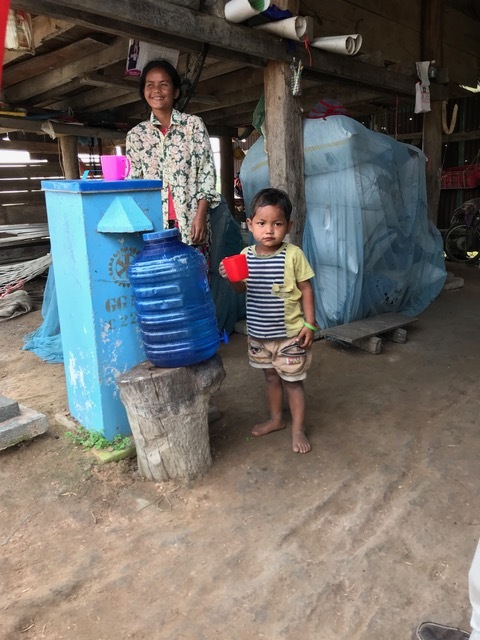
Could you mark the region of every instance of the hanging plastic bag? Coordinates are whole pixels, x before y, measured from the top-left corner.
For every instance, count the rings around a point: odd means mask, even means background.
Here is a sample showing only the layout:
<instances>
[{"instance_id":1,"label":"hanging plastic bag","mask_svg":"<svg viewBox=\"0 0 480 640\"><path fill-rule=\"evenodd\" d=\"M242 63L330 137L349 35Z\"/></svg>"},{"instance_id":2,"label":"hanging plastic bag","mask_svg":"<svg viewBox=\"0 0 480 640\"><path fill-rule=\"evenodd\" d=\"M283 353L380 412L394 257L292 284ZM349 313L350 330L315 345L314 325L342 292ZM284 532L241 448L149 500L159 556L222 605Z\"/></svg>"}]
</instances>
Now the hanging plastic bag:
<instances>
[{"instance_id":1,"label":"hanging plastic bag","mask_svg":"<svg viewBox=\"0 0 480 640\"><path fill-rule=\"evenodd\" d=\"M23 51L34 55L35 51L33 33L32 19L30 14L24 11L19 11L11 9L9 10L5 41L5 49L19 51Z\"/></svg>"},{"instance_id":2,"label":"hanging plastic bag","mask_svg":"<svg viewBox=\"0 0 480 640\"><path fill-rule=\"evenodd\" d=\"M430 61L424 61L420 62L416 62L416 66L417 74L421 81L416 83L415 102L415 113L422 113L431 111L430 104L430 92L429 88L430 82L428 72L430 64Z\"/></svg>"},{"instance_id":3,"label":"hanging plastic bag","mask_svg":"<svg viewBox=\"0 0 480 640\"><path fill-rule=\"evenodd\" d=\"M415 107L415 114L427 112L431 111L430 102L430 92L429 87L424 85L420 82L416 82Z\"/></svg>"}]
</instances>

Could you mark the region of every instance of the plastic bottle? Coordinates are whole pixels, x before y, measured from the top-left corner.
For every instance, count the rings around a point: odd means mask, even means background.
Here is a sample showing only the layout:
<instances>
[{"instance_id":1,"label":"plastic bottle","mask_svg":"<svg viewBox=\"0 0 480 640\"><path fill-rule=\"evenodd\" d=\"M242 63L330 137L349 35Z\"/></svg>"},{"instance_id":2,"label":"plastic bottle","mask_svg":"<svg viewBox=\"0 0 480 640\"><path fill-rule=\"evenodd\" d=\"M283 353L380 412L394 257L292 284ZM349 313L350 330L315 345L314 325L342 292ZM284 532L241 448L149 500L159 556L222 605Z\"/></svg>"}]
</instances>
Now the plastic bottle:
<instances>
[{"instance_id":1,"label":"plastic bottle","mask_svg":"<svg viewBox=\"0 0 480 640\"><path fill-rule=\"evenodd\" d=\"M217 352L220 341L215 308L210 292L207 275L207 265L204 257L195 249L180 241L178 229L170 229L163 231L143 234L145 245L128 269L128 275L131 283L134 303L137 314L146 356L157 367L178 367L192 365L210 358Z\"/></svg>"}]
</instances>

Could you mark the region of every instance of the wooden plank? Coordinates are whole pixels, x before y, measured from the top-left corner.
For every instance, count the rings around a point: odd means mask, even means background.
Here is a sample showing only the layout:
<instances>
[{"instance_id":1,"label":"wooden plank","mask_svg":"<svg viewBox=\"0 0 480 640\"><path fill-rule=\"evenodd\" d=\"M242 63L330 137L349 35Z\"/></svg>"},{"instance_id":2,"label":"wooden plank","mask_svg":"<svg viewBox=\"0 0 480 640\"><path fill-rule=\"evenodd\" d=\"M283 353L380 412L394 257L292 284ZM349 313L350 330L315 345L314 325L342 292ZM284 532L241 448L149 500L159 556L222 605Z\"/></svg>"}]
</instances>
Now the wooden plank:
<instances>
[{"instance_id":1,"label":"wooden plank","mask_svg":"<svg viewBox=\"0 0 480 640\"><path fill-rule=\"evenodd\" d=\"M86 73L79 78L81 84L86 85L110 88L114 87L126 90L127 91L136 91L138 94L138 85L139 83L138 78L134 78L128 79L128 77L122 78L109 75L103 75L99 73Z\"/></svg>"},{"instance_id":2,"label":"wooden plank","mask_svg":"<svg viewBox=\"0 0 480 640\"><path fill-rule=\"evenodd\" d=\"M251 123L253 112L258 102L259 95L253 101L246 103L242 103L235 106L231 106L227 108L217 109L202 113L202 118L205 122L213 124L216 123L222 124L226 119L233 124L235 122L240 122L245 126L249 126ZM196 113L198 111L190 111ZM243 120L246 116L247 120Z\"/></svg>"},{"instance_id":3,"label":"wooden plank","mask_svg":"<svg viewBox=\"0 0 480 640\"><path fill-rule=\"evenodd\" d=\"M259 69L244 68L238 71L224 74L220 79L216 77L203 81L199 81L196 88L196 92L204 94L227 94L233 92L238 92L239 89L246 89L260 85L263 85L263 70Z\"/></svg>"},{"instance_id":4,"label":"wooden plank","mask_svg":"<svg viewBox=\"0 0 480 640\"><path fill-rule=\"evenodd\" d=\"M87 137L94 137L115 140L125 141L126 136L125 132L101 128L57 123L49 120L57 135L79 135ZM25 117L19 118L0 115L0 128L9 132L18 131L23 131L45 136L45 132L42 128L46 121L30 120ZM27 144L40 145L44 143L32 143L25 141L21 147L15 146L16 141L5 142L0 140L0 148L28 149ZM53 143L56 149L58 143Z\"/></svg>"},{"instance_id":5,"label":"wooden plank","mask_svg":"<svg viewBox=\"0 0 480 640\"><path fill-rule=\"evenodd\" d=\"M64 18L75 18L81 24L87 24L97 29L112 31L132 37L133 31L144 33L147 41L152 40L153 32L157 30L156 43L160 41L166 45L169 37L174 44L176 38L189 41L210 43L210 54L219 57L249 60L252 64L264 65L266 60L291 61L291 53L283 39L239 25L231 24L218 17L192 11L161 0L143 0L141 5L125 0L106 0L101 3L93 0L13 0L15 7ZM414 96L415 88L411 78L380 68L374 68L351 57L344 57L312 49L312 72L338 77L401 94ZM444 86L432 85L432 96L441 99L448 99L448 90ZM297 54L309 65L308 54L300 49Z\"/></svg>"},{"instance_id":6,"label":"wooden plank","mask_svg":"<svg viewBox=\"0 0 480 640\"><path fill-rule=\"evenodd\" d=\"M78 113L94 105L99 104L107 99L111 99L120 96L124 96L126 92L125 89L117 88L112 88L108 89L104 87L96 87L98 88L83 91L83 93L73 96L69 96L62 100L52 102L51 106L54 110L63 111L71 108L74 113ZM138 92L131 89L129 95L133 94L136 100L140 100Z\"/></svg>"},{"instance_id":7,"label":"wooden plank","mask_svg":"<svg viewBox=\"0 0 480 640\"><path fill-rule=\"evenodd\" d=\"M385 60L391 62L411 62L419 59L420 45L421 3L416 0L391 0L387 3L380 3L376 0L337 0L328 4L328 10L317 0L304 0L302 4L308 12L316 18L315 36L327 36L354 33L361 33L363 38L362 53L371 53L377 51L381 51Z\"/></svg>"},{"instance_id":8,"label":"wooden plank","mask_svg":"<svg viewBox=\"0 0 480 640\"><path fill-rule=\"evenodd\" d=\"M41 180L44 179L39 177L37 178L27 178L15 180L5 180L0 178L0 200L1 198L1 194L6 192L23 191L27 191L29 192L41 190ZM54 176L60 178L64 177L62 175L58 176Z\"/></svg>"},{"instance_id":9,"label":"wooden plank","mask_svg":"<svg viewBox=\"0 0 480 640\"><path fill-rule=\"evenodd\" d=\"M36 204L23 204L19 206L9 205L11 206L0 206L0 224L21 223L35 223L47 221L47 217L45 203L40 203Z\"/></svg>"},{"instance_id":10,"label":"wooden plank","mask_svg":"<svg viewBox=\"0 0 480 640\"><path fill-rule=\"evenodd\" d=\"M62 99L64 95L78 90L82 85L79 78L75 78L68 82L49 89L46 91L36 95L29 99L24 101L22 104L27 106L33 105L37 107L47 107L50 105L56 100Z\"/></svg>"},{"instance_id":11,"label":"wooden plank","mask_svg":"<svg viewBox=\"0 0 480 640\"><path fill-rule=\"evenodd\" d=\"M0 192L0 204L6 204L37 203L41 203L45 201L45 197L43 191L25 191L23 192L16 192L10 193Z\"/></svg>"},{"instance_id":12,"label":"wooden plank","mask_svg":"<svg viewBox=\"0 0 480 640\"><path fill-rule=\"evenodd\" d=\"M125 59L128 49L128 42L123 38L117 38L115 42L103 50L83 55L77 59L40 74L35 77L15 84L6 89L5 93L7 101L12 104L16 104L20 103L57 86L68 83L72 79L84 73L93 71Z\"/></svg>"},{"instance_id":13,"label":"wooden plank","mask_svg":"<svg viewBox=\"0 0 480 640\"><path fill-rule=\"evenodd\" d=\"M20 177L29 178L37 178L39 179L57 177L64 177L59 163L53 162L44 162L46 163L30 164L27 165L23 164L0 165L0 179L6 179L13 180Z\"/></svg>"},{"instance_id":14,"label":"wooden plank","mask_svg":"<svg viewBox=\"0 0 480 640\"><path fill-rule=\"evenodd\" d=\"M44 237L48 232L48 224L44 223L24 224L9 224L0 226L0 233L14 234L19 235L30 235L34 233L40 234Z\"/></svg>"},{"instance_id":15,"label":"wooden plank","mask_svg":"<svg viewBox=\"0 0 480 640\"><path fill-rule=\"evenodd\" d=\"M19 247L2 247L0 254L0 264L6 265L35 259L44 256L50 252L50 245L49 241L40 241L37 243Z\"/></svg>"},{"instance_id":16,"label":"wooden plank","mask_svg":"<svg viewBox=\"0 0 480 640\"><path fill-rule=\"evenodd\" d=\"M74 27L72 23L65 21L52 18L45 16L35 16L32 21L34 46L36 50L39 47L45 42L62 34ZM24 55L26 53L22 51L13 51L5 50L3 65L6 65Z\"/></svg>"},{"instance_id":17,"label":"wooden plank","mask_svg":"<svg viewBox=\"0 0 480 640\"><path fill-rule=\"evenodd\" d=\"M200 83L207 80L211 78L217 78L225 74L241 69L244 65L240 62L234 62L227 60L220 60L204 66L200 78Z\"/></svg>"},{"instance_id":18,"label":"wooden plank","mask_svg":"<svg viewBox=\"0 0 480 640\"><path fill-rule=\"evenodd\" d=\"M44 235L36 235L26 236L8 235L1 232L1 225L0 227L0 249L15 247L26 246L36 244L49 244L49 237L48 233Z\"/></svg>"},{"instance_id":19,"label":"wooden plank","mask_svg":"<svg viewBox=\"0 0 480 640\"><path fill-rule=\"evenodd\" d=\"M345 324L320 330L320 335L326 337L333 337L348 343L354 343L358 340L361 340L387 332L410 323L415 322L418 318L414 316L408 316L396 313L386 313Z\"/></svg>"},{"instance_id":20,"label":"wooden plank","mask_svg":"<svg viewBox=\"0 0 480 640\"><path fill-rule=\"evenodd\" d=\"M86 55L97 52L108 47L104 42L100 42L91 38L84 38L84 39L65 46L63 48L41 55L36 55L11 67L7 67L4 72L4 87L5 89L12 85L37 77L46 72L49 72L68 63L73 62Z\"/></svg>"},{"instance_id":21,"label":"wooden plank","mask_svg":"<svg viewBox=\"0 0 480 640\"><path fill-rule=\"evenodd\" d=\"M464 51L460 51L457 47L453 47L445 43L443 49L444 57L443 55L444 67L447 67L449 81L463 85L473 87L477 87L478 69L478 60L480 57Z\"/></svg>"},{"instance_id":22,"label":"wooden plank","mask_svg":"<svg viewBox=\"0 0 480 640\"><path fill-rule=\"evenodd\" d=\"M230 107L240 107L246 103L253 101L258 101L264 90L263 83L245 90L241 89L221 96L222 109L229 109L228 113L230 113ZM206 112L216 110L218 109L218 105L206 104L196 105L195 112L197 114L202 114Z\"/></svg>"},{"instance_id":23,"label":"wooden plank","mask_svg":"<svg viewBox=\"0 0 480 640\"><path fill-rule=\"evenodd\" d=\"M58 147L57 142L35 142L27 140L21 141L12 140L8 142L0 140L0 150L14 150L27 151L31 153L37 153L43 156L53 155L58 156ZM4 119L0 115L0 120Z\"/></svg>"},{"instance_id":24,"label":"wooden plank","mask_svg":"<svg viewBox=\"0 0 480 640\"><path fill-rule=\"evenodd\" d=\"M444 31L444 45L452 47L464 53L469 52L474 55L477 59L480 58L480 42L478 25L478 21L472 19L445 3L444 6L444 24L448 26Z\"/></svg>"},{"instance_id":25,"label":"wooden plank","mask_svg":"<svg viewBox=\"0 0 480 640\"><path fill-rule=\"evenodd\" d=\"M345 25L350 29L344 33L352 33L363 32L363 27L368 26L364 23L373 20L377 16L390 22L389 28L393 29L396 25L411 29L420 28L420 19L421 7L418 0L391 0L387 3L380 3L376 0L337 0L329 6L326 12L324 5L319 5L318 0L302 0L302 8L311 15L315 14L323 21L330 21L343 19L351 21ZM327 35L339 35L338 31ZM361 18L361 23L356 21ZM352 31L351 27L356 27Z\"/></svg>"}]
</instances>

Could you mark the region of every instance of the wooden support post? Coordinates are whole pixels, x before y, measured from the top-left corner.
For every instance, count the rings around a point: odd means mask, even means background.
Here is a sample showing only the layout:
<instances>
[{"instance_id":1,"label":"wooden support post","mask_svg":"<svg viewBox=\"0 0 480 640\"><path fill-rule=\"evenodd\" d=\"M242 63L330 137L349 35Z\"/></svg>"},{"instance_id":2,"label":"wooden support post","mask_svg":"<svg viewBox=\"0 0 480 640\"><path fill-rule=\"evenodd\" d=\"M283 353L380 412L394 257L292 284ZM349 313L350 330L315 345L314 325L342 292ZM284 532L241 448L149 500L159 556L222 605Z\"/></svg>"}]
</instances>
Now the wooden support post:
<instances>
[{"instance_id":1,"label":"wooden support post","mask_svg":"<svg viewBox=\"0 0 480 640\"><path fill-rule=\"evenodd\" d=\"M423 129L423 151L427 157L426 180L428 211L429 219L436 225L438 217L438 206L440 198L441 182L442 150L442 102L431 100L431 111L424 114ZM435 60L436 67L442 67L443 13L443 0L423 0L423 20L421 40L422 61Z\"/></svg>"},{"instance_id":2,"label":"wooden support post","mask_svg":"<svg viewBox=\"0 0 480 640\"><path fill-rule=\"evenodd\" d=\"M234 202L234 164L232 140L230 136L220 136L220 160L221 166L220 170L221 184L221 192L227 203L230 212L234 215L235 211Z\"/></svg>"},{"instance_id":3,"label":"wooden support post","mask_svg":"<svg viewBox=\"0 0 480 640\"><path fill-rule=\"evenodd\" d=\"M270 186L286 190L293 204L293 224L290 236L291 242L301 247L305 223L304 154L303 145L303 126L299 98L291 95L291 72L288 64L284 62L269 61L266 66L264 78L265 85L266 141L269 169Z\"/></svg>"},{"instance_id":4,"label":"wooden support post","mask_svg":"<svg viewBox=\"0 0 480 640\"><path fill-rule=\"evenodd\" d=\"M72 136L69 135L65 136L59 136L61 155L61 160L65 179L70 180L74 180L79 179L80 175L79 173L78 156L78 140L77 136Z\"/></svg>"},{"instance_id":5,"label":"wooden support post","mask_svg":"<svg viewBox=\"0 0 480 640\"><path fill-rule=\"evenodd\" d=\"M146 478L158 481L173 479L180 481L189 481L205 473L212 464L208 427L208 404L210 395L218 390L225 376L221 358L217 355L197 365L177 368L157 368L148 361L141 363L117 378L121 400L125 406L136 447L139 472Z\"/></svg>"}]
</instances>

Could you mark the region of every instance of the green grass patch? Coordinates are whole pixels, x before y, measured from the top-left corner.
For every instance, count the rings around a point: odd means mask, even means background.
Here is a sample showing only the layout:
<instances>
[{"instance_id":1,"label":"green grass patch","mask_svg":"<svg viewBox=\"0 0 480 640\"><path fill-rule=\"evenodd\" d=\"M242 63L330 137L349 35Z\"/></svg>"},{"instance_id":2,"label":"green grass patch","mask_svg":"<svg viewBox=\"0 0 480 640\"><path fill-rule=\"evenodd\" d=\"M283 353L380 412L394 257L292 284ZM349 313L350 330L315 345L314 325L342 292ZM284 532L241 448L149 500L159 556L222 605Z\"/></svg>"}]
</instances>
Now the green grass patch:
<instances>
[{"instance_id":1,"label":"green grass patch","mask_svg":"<svg viewBox=\"0 0 480 640\"><path fill-rule=\"evenodd\" d=\"M95 431L89 431L83 427L79 427L74 431L69 431L65 432L66 437L71 440L74 444L82 446L87 449L118 451L124 450L131 446L131 436L118 435L111 441L107 440L102 433Z\"/></svg>"}]
</instances>

